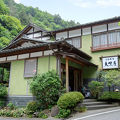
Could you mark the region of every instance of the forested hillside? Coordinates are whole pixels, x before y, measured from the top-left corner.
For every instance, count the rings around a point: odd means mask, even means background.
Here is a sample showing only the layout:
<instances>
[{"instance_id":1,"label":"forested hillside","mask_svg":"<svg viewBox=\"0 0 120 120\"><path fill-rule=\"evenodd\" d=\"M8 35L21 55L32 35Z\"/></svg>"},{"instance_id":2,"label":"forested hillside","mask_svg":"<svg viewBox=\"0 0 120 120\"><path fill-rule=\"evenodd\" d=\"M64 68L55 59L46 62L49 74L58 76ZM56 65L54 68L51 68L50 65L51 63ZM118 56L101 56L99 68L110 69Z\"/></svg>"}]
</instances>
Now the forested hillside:
<instances>
[{"instance_id":1,"label":"forested hillside","mask_svg":"<svg viewBox=\"0 0 120 120\"><path fill-rule=\"evenodd\" d=\"M62 19L59 15L51 15L50 13L42 11L37 8L29 7L27 7L22 4L18 4L13 1L15 0L0 0L0 49L4 47L9 44L9 43L24 27L30 23L34 23L44 29L49 30L55 30L64 28L69 27L75 26L76 25L80 23L75 23L75 22L71 20L72 21L66 21Z\"/></svg>"},{"instance_id":2,"label":"forested hillside","mask_svg":"<svg viewBox=\"0 0 120 120\"><path fill-rule=\"evenodd\" d=\"M22 26L20 21L16 18L12 16L9 15L10 12L8 7L4 4L3 0L0 0L0 49L4 47L9 44L10 40L12 40L23 28L23 26Z\"/></svg>"},{"instance_id":3,"label":"forested hillside","mask_svg":"<svg viewBox=\"0 0 120 120\"><path fill-rule=\"evenodd\" d=\"M13 1L15 0L4 0L5 4L9 7L10 11L10 15L15 17L19 19L20 20L22 24L26 25L30 22L34 23L43 28L43 29L50 30L62 29L63 28L74 26L78 24L80 23L78 23L76 24L75 22L71 20L72 21L66 21L62 19L59 15L51 15L50 13L42 11L37 8L29 7L27 7L22 4L18 4Z\"/></svg>"}]
</instances>

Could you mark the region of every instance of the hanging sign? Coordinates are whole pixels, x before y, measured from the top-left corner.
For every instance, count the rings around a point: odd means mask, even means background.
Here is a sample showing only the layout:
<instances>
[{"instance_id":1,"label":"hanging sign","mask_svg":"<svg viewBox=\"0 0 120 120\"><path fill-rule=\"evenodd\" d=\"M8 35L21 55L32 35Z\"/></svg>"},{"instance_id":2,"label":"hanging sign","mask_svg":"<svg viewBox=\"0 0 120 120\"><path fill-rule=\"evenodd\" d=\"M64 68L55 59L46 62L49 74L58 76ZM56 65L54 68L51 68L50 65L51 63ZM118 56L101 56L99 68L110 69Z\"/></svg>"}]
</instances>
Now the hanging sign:
<instances>
[{"instance_id":1,"label":"hanging sign","mask_svg":"<svg viewBox=\"0 0 120 120\"><path fill-rule=\"evenodd\" d=\"M118 60L118 56L114 56L116 57L103 57L102 59L102 63L103 69L111 69L118 68L119 67Z\"/></svg>"}]
</instances>

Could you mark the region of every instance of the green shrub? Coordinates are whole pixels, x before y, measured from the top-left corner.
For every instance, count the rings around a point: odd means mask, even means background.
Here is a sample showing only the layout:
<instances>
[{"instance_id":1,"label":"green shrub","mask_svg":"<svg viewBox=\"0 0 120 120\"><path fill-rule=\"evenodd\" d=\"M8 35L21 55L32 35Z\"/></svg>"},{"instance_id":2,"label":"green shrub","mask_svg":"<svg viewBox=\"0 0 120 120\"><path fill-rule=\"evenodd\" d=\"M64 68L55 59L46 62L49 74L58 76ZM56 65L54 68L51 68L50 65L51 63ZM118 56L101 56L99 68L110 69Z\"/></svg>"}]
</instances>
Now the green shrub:
<instances>
[{"instance_id":1,"label":"green shrub","mask_svg":"<svg viewBox=\"0 0 120 120\"><path fill-rule=\"evenodd\" d=\"M80 107L79 108L77 107L74 109L75 111L80 112L84 112L88 109L84 106Z\"/></svg>"},{"instance_id":2,"label":"green shrub","mask_svg":"<svg viewBox=\"0 0 120 120\"><path fill-rule=\"evenodd\" d=\"M22 117L25 116L25 111L22 107L22 109L16 109L12 110L5 108L6 109L1 109L0 112L0 116L9 117L16 117L14 118L18 117Z\"/></svg>"},{"instance_id":3,"label":"green shrub","mask_svg":"<svg viewBox=\"0 0 120 120\"><path fill-rule=\"evenodd\" d=\"M68 92L70 93L66 93L62 95L59 99L57 103L58 107L64 109L74 108L76 105L78 103L82 101L83 101L84 97L80 92Z\"/></svg>"},{"instance_id":4,"label":"green shrub","mask_svg":"<svg viewBox=\"0 0 120 120\"><path fill-rule=\"evenodd\" d=\"M5 105L5 101L0 101L0 106L2 109Z\"/></svg>"},{"instance_id":5,"label":"green shrub","mask_svg":"<svg viewBox=\"0 0 120 120\"><path fill-rule=\"evenodd\" d=\"M37 102L33 101L31 102L29 102L26 107L26 113L29 114L27 115L32 114L38 110L39 106Z\"/></svg>"},{"instance_id":6,"label":"green shrub","mask_svg":"<svg viewBox=\"0 0 120 120\"><path fill-rule=\"evenodd\" d=\"M61 94L62 87L61 82L61 81L55 71L49 71L49 72L42 74L40 74L34 77L33 80L30 85L31 92L32 92L34 96L36 96L37 99L40 104L40 105L42 109L48 108L49 105L55 105L58 99Z\"/></svg>"},{"instance_id":7,"label":"green shrub","mask_svg":"<svg viewBox=\"0 0 120 120\"><path fill-rule=\"evenodd\" d=\"M10 102L10 103L7 104L7 107L11 110L15 109L15 105L14 104Z\"/></svg>"},{"instance_id":8,"label":"green shrub","mask_svg":"<svg viewBox=\"0 0 120 120\"><path fill-rule=\"evenodd\" d=\"M104 87L104 83L102 82L95 81L91 81L88 85L90 89L91 95L96 98L98 98L99 94L102 90Z\"/></svg>"},{"instance_id":9,"label":"green shrub","mask_svg":"<svg viewBox=\"0 0 120 120\"><path fill-rule=\"evenodd\" d=\"M16 118L25 116L25 110L23 109L17 109L12 111L13 115L13 117L15 117Z\"/></svg>"},{"instance_id":10,"label":"green shrub","mask_svg":"<svg viewBox=\"0 0 120 120\"><path fill-rule=\"evenodd\" d=\"M120 92L103 92L103 93L99 98L99 100L103 100L107 101L111 100L115 101L113 100L119 101L120 99Z\"/></svg>"},{"instance_id":11,"label":"green shrub","mask_svg":"<svg viewBox=\"0 0 120 120\"><path fill-rule=\"evenodd\" d=\"M4 85L0 84L0 97L6 97L7 95L7 89Z\"/></svg>"},{"instance_id":12,"label":"green shrub","mask_svg":"<svg viewBox=\"0 0 120 120\"><path fill-rule=\"evenodd\" d=\"M48 117L45 113L41 112L38 114L38 117L44 119L48 118Z\"/></svg>"},{"instance_id":13,"label":"green shrub","mask_svg":"<svg viewBox=\"0 0 120 120\"><path fill-rule=\"evenodd\" d=\"M69 109L59 109L59 112L57 116L55 117L60 118L65 118L69 116L71 112L71 110Z\"/></svg>"}]
</instances>

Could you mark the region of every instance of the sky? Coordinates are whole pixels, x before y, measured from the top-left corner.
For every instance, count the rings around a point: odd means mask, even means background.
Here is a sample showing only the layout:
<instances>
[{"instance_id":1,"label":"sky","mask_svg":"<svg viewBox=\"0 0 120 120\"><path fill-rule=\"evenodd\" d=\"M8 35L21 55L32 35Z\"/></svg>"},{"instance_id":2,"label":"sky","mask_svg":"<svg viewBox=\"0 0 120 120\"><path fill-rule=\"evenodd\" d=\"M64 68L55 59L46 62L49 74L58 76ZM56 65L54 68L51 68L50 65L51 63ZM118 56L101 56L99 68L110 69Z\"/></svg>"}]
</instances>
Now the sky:
<instances>
[{"instance_id":1,"label":"sky","mask_svg":"<svg viewBox=\"0 0 120 120\"><path fill-rule=\"evenodd\" d=\"M106 19L117 16L120 16L120 0L13 0L17 3L21 3L27 6L38 7L40 10L45 11L46 11L54 15L54 14L58 14L65 20L74 20L75 22L79 22L80 24L89 23L87 22L92 22L100 20Z\"/></svg>"}]
</instances>

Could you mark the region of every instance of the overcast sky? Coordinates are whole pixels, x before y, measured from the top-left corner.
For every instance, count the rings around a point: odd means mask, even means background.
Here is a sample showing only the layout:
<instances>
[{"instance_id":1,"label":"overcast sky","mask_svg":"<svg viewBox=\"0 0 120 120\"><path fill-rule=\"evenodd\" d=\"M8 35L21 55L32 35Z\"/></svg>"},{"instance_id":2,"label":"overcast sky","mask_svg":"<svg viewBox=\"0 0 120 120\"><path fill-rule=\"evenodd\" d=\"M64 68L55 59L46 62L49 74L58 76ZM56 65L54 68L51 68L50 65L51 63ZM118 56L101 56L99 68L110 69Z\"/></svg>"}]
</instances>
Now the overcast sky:
<instances>
[{"instance_id":1,"label":"overcast sky","mask_svg":"<svg viewBox=\"0 0 120 120\"><path fill-rule=\"evenodd\" d=\"M120 16L120 0L14 0L15 2L20 3L21 3L28 6L39 7L40 10L46 11L52 14L59 14L63 19L68 20L75 20L77 22L82 23L80 24L91 22L98 20L106 19L109 18L117 16Z\"/></svg>"}]
</instances>

